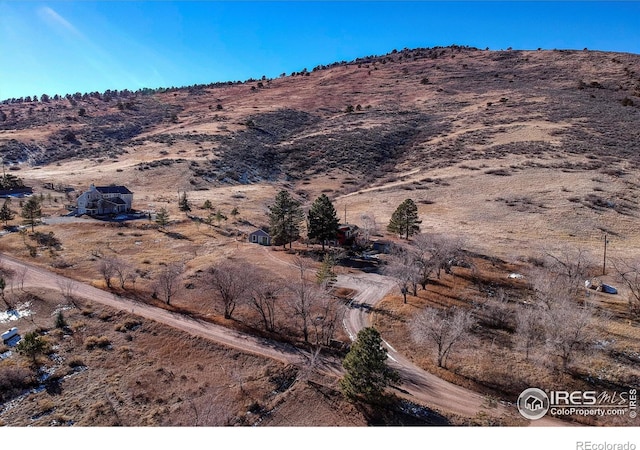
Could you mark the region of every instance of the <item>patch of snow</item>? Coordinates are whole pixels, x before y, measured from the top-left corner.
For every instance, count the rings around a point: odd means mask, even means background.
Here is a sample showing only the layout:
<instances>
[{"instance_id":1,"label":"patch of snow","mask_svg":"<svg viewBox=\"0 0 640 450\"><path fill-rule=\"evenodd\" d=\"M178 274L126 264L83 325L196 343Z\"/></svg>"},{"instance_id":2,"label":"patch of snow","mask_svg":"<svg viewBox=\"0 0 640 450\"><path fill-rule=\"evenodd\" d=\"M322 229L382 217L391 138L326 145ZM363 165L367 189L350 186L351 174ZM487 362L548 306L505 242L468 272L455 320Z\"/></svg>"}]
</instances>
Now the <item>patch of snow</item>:
<instances>
[{"instance_id":1,"label":"patch of snow","mask_svg":"<svg viewBox=\"0 0 640 450\"><path fill-rule=\"evenodd\" d=\"M31 302L27 302L19 305L14 309L4 311L0 311L0 323L6 323L17 320L23 317L27 317L33 314L32 310L30 309L31 305Z\"/></svg>"},{"instance_id":2,"label":"patch of snow","mask_svg":"<svg viewBox=\"0 0 640 450\"><path fill-rule=\"evenodd\" d=\"M71 305L57 305L56 309L52 312L51 316L55 316L60 312L61 312L73 309L74 307Z\"/></svg>"}]
</instances>

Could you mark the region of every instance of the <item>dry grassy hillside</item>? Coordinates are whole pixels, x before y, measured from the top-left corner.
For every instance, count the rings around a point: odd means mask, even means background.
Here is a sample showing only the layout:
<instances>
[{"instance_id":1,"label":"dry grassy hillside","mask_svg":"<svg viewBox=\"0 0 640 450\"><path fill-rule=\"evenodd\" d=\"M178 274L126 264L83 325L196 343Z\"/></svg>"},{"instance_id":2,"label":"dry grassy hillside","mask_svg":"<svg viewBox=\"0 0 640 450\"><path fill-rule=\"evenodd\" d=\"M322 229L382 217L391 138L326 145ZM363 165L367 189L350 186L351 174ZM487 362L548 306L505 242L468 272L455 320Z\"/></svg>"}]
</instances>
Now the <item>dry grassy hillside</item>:
<instances>
[{"instance_id":1,"label":"dry grassy hillside","mask_svg":"<svg viewBox=\"0 0 640 450\"><path fill-rule=\"evenodd\" d=\"M594 268L601 262L604 235L609 237L609 258L636 258L640 249L640 232L636 224L640 215L640 55L586 51L488 51L457 46L444 48L404 50L315 68L275 78L167 89L78 94L34 103L14 98L0 103L0 151L6 170L20 177L43 198L44 222L36 231L51 233L61 242L58 248L39 247L34 258L30 254L29 236L13 233L0 237L0 250L99 287L106 287L98 265L107 256L127 261L138 273L134 290L140 299L164 307L158 298L151 298L158 273L175 261L184 264L184 289L172 306L229 326L255 332L260 322L248 308L239 308L240 321L223 320L210 302L210 293L200 289L201 274L216 261L228 259L242 262L276 279L295 278L290 256L246 243L246 234L268 224L267 209L280 189L290 190L307 208L321 192L330 196L342 220L362 226L364 213L375 218L381 236L395 208L408 197L417 203L423 231L463 237L466 250L511 268L537 261L545 252L559 251L568 245L589 252ZM134 194L134 209L145 211L169 210L171 222L164 231L147 218L123 223L65 219L66 206L91 185L125 184ZM264 422L273 425L302 424L361 425L370 420L325 390L328 383L287 393L294 400ZM121 417L121 423L146 425L188 424L201 399L194 385L209 382L217 373L194 381L190 394L176 390L171 396L186 399L183 403L157 395L142 400L163 405L150 408L142 423ZM378 326L399 342L408 342L406 325L413 310L392 297L382 303L390 314L375 317ZM270 374L284 370L214 348L214 358L240 360L247 365L247 373L260 379L252 396L266 402ZM74 319L116 336L118 349L132 347L111 329L125 318L112 311L75 312ZM165 330L146 323L134 335L136 345L163 346ZM210 425L249 424L239 419L251 403L211 415ZM452 380L478 388L484 366L458 370ZM316 401L318 416L303 420L293 403ZM145 375L167 376L150 350L129 349L154 358ZM474 284L472 293L459 291L450 298L474 301L487 293ZM625 345L637 341L637 324L629 324L621 333ZM181 412L182 421L157 418L154 414L167 408ZM178 209L179 194L186 193L193 208L189 217ZM289 340L299 341L291 317L281 319ZM203 222L211 212L202 207L207 199L224 217ZM484 386L488 392L515 392L521 385ZM442 300L424 293L413 300L420 307ZM117 424L107 412L87 425ZM101 368L105 361L94 358L98 352L85 352L85 358ZM24 425L26 419L4 416L5 423ZM496 337L489 332L475 343L480 347ZM103 411L121 395L114 387ZM228 403L243 393L236 389L223 400ZM105 376L116 377L109 367L103 367ZM126 359L129 352L118 350L118 358ZM434 365L414 358L429 370ZM447 278L441 285L459 285ZM339 409L339 419L328 418ZM488 270L482 276L499 276ZM182 360L192 365L196 357ZM10 224L21 224L18 216Z\"/></svg>"},{"instance_id":2,"label":"dry grassy hillside","mask_svg":"<svg viewBox=\"0 0 640 450\"><path fill-rule=\"evenodd\" d=\"M628 248L639 246L632 222L637 211L636 178L640 112L640 59L637 55L582 51L488 51L457 47L409 50L304 71L276 79L201 86L150 93L97 94L45 103L14 103L0 105L7 118L0 125L0 147L5 161L31 184L51 183L83 190L90 182L125 184L136 193L136 208L156 208L166 200L171 208L179 191L188 191L195 203L211 198L216 204L241 206L248 220L260 220L273 191L283 186L292 189L306 202L324 190L350 212L348 219L356 223L360 212L374 210L381 224L386 222L399 199L409 196L420 202L426 229L444 229L474 234L479 244L506 249L542 238L549 243L572 240L589 246L607 230Z\"/></svg>"}]
</instances>

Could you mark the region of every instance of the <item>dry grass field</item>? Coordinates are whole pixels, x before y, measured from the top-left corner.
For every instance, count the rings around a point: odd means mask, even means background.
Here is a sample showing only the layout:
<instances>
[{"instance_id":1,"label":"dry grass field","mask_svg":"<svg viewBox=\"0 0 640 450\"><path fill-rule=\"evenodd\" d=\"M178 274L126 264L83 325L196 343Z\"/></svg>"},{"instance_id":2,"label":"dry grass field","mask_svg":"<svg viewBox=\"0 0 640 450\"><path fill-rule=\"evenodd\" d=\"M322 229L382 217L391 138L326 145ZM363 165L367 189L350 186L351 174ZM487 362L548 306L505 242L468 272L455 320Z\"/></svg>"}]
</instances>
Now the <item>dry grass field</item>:
<instances>
[{"instance_id":1,"label":"dry grass field","mask_svg":"<svg viewBox=\"0 0 640 450\"><path fill-rule=\"evenodd\" d=\"M321 192L330 196L342 221L362 225L364 214L375 217L380 236L395 239L384 231L394 210L407 197L417 203L423 232L460 237L479 268L473 275L457 268L404 305L400 295L389 296L377 307L373 321L388 341L422 367L452 381L500 398L511 398L528 385L587 387L584 377L597 371L606 381L626 386L638 384L637 363L619 356L637 347L639 322L625 313L625 292L610 266L606 280L622 290L616 298L597 296L599 308L615 317L598 325L605 336L616 336L608 352L595 352L576 366L574 375L558 375L546 367L540 372L512 349L510 333L486 327L477 328L467 346L453 355L448 370L436 367L429 349L415 348L406 323L426 305L471 305L488 301L484 285L503 285L508 272L527 272L545 255L570 247L588 252L594 272L601 266L605 234L609 261L639 257L640 56L589 51L488 51L456 47L405 50L270 79L159 91L33 103L0 103L8 119L0 124L0 152L8 170L42 197L44 223L35 228L60 240L58 249L39 247L35 257L30 256L31 234L12 233L0 236L0 251L83 282L106 289L98 266L107 256L127 263L137 274L136 282L113 290L168 309L154 294L157 275L171 263L182 263L181 289L170 306L237 329L259 333L259 318L247 306L240 306L233 321L222 317L211 292L200 287L201 274L218 261L236 260L277 280L291 279L297 272L288 265L296 254L247 244L247 233L268 225L267 210L279 190L287 189L308 208ZM274 380L300 368L287 368L146 322L124 332L115 329L134 317L88 303L67 312L69 325L80 331L67 336L51 327L60 294L54 290L37 294L41 312L20 327L49 329L48 339L69 355L59 366L71 376L57 384L58 392L42 391L1 412L0 421L8 425L251 425L258 407L275 410L261 425L365 425L376 421L339 398L334 380L300 381L279 393ZM134 209L153 213L166 207L172 222L162 230L150 219L115 222L66 218L66 206L91 185L124 185L134 192ZM285 311L281 318L279 339L299 342L302 338ZM106 336L110 349L86 349L85 338ZM211 211L201 208L207 200L227 218L204 223ZM192 209L188 216L178 208L178 197L186 192ZM504 284L524 299L527 290ZM81 371L69 366L69 359L88 369ZM308 247L300 241L296 251L304 253ZM19 211L19 199L13 199L12 208ZM8 224L20 225L18 216Z\"/></svg>"}]
</instances>

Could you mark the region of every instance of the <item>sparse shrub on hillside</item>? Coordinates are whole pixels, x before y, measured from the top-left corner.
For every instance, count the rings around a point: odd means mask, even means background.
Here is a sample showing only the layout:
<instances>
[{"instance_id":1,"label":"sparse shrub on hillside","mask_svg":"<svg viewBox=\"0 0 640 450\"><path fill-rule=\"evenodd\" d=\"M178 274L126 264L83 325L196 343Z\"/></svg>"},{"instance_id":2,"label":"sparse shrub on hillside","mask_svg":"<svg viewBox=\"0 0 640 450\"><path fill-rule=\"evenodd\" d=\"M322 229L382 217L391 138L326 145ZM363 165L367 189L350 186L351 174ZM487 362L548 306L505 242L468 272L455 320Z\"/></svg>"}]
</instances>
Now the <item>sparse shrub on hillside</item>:
<instances>
[{"instance_id":1,"label":"sparse shrub on hillside","mask_svg":"<svg viewBox=\"0 0 640 450\"><path fill-rule=\"evenodd\" d=\"M33 373L26 368L18 366L1 365L0 368L0 401L5 402L14 396L21 393L26 389L32 387L35 383Z\"/></svg>"},{"instance_id":2,"label":"sparse shrub on hillside","mask_svg":"<svg viewBox=\"0 0 640 450\"><path fill-rule=\"evenodd\" d=\"M108 337L104 336L96 337L98 336L90 336L85 339L84 344L85 348L89 350L94 350L92 349L99 348L106 349L111 346L111 342Z\"/></svg>"},{"instance_id":3,"label":"sparse shrub on hillside","mask_svg":"<svg viewBox=\"0 0 640 450\"><path fill-rule=\"evenodd\" d=\"M115 330L116 331L120 332L124 332L134 330L138 328L142 323L140 320L130 319L120 324L116 325Z\"/></svg>"},{"instance_id":4,"label":"sparse shrub on hillside","mask_svg":"<svg viewBox=\"0 0 640 450\"><path fill-rule=\"evenodd\" d=\"M623 106L634 106L634 104L633 100L628 97L625 97L621 102Z\"/></svg>"}]
</instances>

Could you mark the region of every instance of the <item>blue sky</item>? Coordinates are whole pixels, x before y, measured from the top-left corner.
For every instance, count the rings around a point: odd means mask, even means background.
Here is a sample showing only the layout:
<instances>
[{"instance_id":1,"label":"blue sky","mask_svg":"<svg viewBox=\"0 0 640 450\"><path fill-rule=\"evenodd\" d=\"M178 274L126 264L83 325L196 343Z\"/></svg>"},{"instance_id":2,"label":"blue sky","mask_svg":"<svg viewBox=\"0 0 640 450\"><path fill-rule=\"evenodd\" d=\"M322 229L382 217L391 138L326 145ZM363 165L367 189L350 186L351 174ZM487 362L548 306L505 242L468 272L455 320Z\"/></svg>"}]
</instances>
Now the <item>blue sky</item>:
<instances>
[{"instance_id":1,"label":"blue sky","mask_svg":"<svg viewBox=\"0 0 640 450\"><path fill-rule=\"evenodd\" d=\"M494 49L584 49L640 53L640 2L465 1L350 1L234 1L224 2L202 1L0 1L0 99L47 94L52 95L78 92L165 87L276 76L314 66L405 48L443 46L454 44Z\"/></svg>"}]
</instances>

